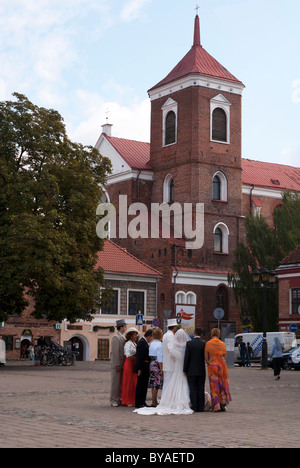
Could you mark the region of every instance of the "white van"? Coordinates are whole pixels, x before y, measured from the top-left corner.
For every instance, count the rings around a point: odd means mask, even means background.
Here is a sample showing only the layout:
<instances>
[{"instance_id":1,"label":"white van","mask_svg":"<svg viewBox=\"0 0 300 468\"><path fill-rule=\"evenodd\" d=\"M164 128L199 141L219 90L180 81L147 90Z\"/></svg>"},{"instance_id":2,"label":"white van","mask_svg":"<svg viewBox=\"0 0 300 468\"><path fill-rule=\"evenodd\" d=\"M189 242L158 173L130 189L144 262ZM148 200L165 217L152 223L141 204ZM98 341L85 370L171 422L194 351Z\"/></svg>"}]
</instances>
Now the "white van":
<instances>
[{"instance_id":1,"label":"white van","mask_svg":"<svg viewBox=\"0 0 300 468\"><path fill-rule=\"evenodd\" d=\"M6 362L6 349L5 342L2 340L0 340L0 366L4 365Z\"/></svg>"},{"instance_id":2,"label":"white van","mask_svg":"<svg viewBox=\"0 0 300 468\"><path fill-rule=\"evenodd\" d=\"M251 362L256 362L260 363L262 358L263 331L259 333L247 333L239 334L235 336L235 363L241 365L242 365L242 361L240 356L240 352L238 346L242 339L247 346L248 341L253 349L253 357L251 358ZM272 345L275 337L279 338L284 347L284 352L286 352L293 348L297 346L297 341L295 333L289 332L267 332L267 338L268 356L270 356L271 352Z\"/></svg>"}]
</instances>

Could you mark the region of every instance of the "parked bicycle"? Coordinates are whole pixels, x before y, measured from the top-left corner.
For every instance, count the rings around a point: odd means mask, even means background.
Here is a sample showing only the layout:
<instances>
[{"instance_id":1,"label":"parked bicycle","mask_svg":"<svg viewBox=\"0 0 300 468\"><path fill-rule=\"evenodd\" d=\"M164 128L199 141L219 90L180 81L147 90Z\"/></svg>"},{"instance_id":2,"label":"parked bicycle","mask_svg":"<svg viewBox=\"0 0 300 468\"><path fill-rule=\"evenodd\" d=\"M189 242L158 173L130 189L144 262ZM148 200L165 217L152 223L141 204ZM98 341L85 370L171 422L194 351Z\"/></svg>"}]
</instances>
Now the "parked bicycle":
<instances>
[{"instance_id":1,"label":"parked bicycle","mask_svg":"<svg viewBox=\"0 0 300 468\"><path fill-rule=\"evenodd\" d=\"M35 349L35 360L40 362L40 366L58 366L60 365L65 366L69 366L74 364L76 360L75 352L74 354L70 346L65 348L52 341L51 346L37 346Z\"/></svg>"}]
</instances>

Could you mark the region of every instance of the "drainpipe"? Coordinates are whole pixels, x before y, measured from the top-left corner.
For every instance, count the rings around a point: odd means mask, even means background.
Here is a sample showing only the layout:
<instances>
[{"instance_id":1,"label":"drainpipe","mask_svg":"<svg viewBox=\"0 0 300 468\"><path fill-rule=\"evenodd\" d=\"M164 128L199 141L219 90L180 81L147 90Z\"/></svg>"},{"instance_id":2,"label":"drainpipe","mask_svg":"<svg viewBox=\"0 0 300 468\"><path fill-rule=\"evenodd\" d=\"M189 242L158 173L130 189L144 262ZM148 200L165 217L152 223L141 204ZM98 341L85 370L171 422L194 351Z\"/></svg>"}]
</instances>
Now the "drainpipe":
<instances>
[{"instance_id":1,"label":"drainpipe","mask_svg":"<svg viewBox=\"0 0 300 468\"><path fill-rule=\"evenodd\" d=\"M252 204L253 196L252 196L254 188L256 187L253 185L250 191L250 214L252 217Z\"/></svg>"}]
</instances>

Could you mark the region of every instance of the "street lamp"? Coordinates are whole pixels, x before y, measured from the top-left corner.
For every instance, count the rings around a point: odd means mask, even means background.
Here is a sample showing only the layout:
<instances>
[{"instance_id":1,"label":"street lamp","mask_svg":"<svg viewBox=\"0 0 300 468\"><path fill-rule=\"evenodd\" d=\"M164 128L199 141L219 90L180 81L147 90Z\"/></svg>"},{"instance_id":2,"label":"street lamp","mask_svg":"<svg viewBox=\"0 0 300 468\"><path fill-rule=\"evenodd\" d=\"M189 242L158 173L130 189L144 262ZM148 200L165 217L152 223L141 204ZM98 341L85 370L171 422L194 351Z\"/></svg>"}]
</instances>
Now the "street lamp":
<instances>
[{"instance_id":1,"label":"street lamp","mask_svg":"<svg viewBox=\"0 0 300 468\"><path fill-rule=\"evenodd\" d=\"M262 356L262 368L268 368L268 361L267 338L267 289L274 289L276 282L276 275L275 271L270 271L265 268L261 271L255 269L252 273L253 281L255 289L262 289L264 294L263 324L263 333Z\"/></svg>"}]
</instances>

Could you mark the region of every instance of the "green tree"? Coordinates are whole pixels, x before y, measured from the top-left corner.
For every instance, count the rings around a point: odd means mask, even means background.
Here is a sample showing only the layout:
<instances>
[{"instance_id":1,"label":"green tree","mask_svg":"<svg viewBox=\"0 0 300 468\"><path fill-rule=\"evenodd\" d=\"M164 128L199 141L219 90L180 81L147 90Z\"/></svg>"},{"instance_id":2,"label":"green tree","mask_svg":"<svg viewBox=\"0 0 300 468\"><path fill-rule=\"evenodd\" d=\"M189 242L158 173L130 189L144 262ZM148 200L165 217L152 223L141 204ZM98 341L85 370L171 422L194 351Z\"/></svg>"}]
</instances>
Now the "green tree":
<instances>
[{"instance_id":1,"label":"green tree","mask_svg":"<svg viewBox=\"0 0 300 468\"><path fill-rule=\"evenodd\" d=\"M8 315L21 314L26 305L26 294L30 293L34 297L36 305L34 314L38 319L45 315L50 320L59 321L66 318L71 321L88 317L93 312L99 293L99 285L103 285L103 272L94 270L97 252L103 248L103 241L96 236L96 208L102 196L102 187L111 168L110 160L102 157L96 149L71 142L67 136L63 120L58 112L38 107L29 101L25 96L15 93L15 101L0 102L0 320L5 321Z\"/></svg>"},{"instance_id":2,"label":"green tree","mask_svg":"<svg viewBox=\"0 0 300 468\"><path fill-rule=\"evenodd\" d=\"M248 217L246 220L246 243L239 243L234 255L233 273L228 275L229 283L233 288L236 301L240 306L241 310L241 321L244 326L250 326L256 331L262 331L262 326L263 296L262 291L255 290L253 286L252 271L257 268L259 269L266 268L270 270L275 270L286 256L300 244L300 196L286 191L283 195L282 204L274 210L274 228L270 227L267 222L263 217ZM278 327L278 288L275 290L267 290L267 327L269 331L275 331Z\"/></svg>"}]
</instances>

